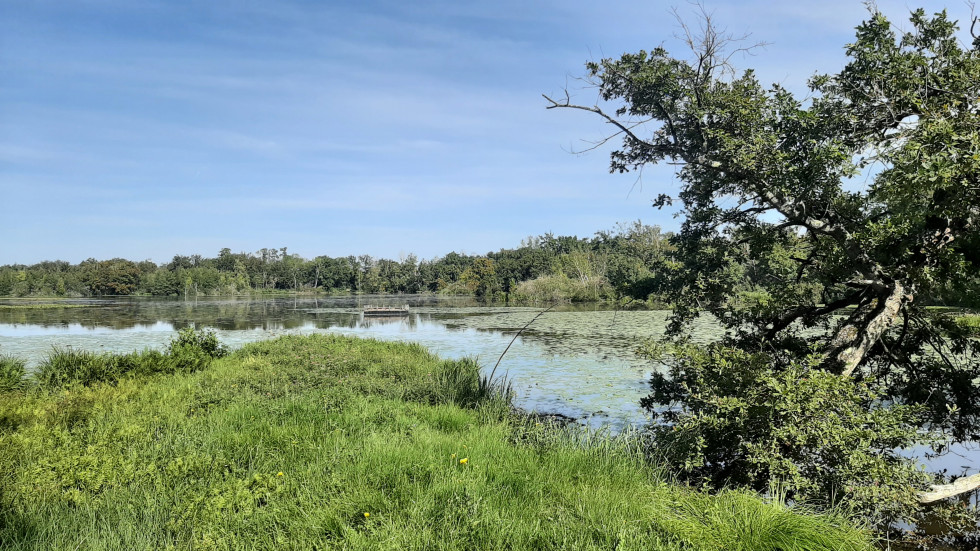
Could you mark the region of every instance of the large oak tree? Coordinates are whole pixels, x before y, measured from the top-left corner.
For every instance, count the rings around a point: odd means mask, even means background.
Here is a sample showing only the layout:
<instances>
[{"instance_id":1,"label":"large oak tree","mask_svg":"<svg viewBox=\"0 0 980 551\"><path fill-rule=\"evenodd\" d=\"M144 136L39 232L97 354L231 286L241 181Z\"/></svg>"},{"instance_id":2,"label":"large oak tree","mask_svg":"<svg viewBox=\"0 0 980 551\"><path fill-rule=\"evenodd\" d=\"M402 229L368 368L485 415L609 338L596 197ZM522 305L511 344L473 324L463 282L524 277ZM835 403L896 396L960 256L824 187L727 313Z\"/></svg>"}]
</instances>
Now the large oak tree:
<instances>
[{"instance_id":1,"label":"large oak tree","mask_svg":"<svg viewBox=\"0 0 980 551\"><path fill-rule=\"evenodd\" d=\"M577 103L569 96L548 99L549 107L589 111L609 123L621 146L611 153L611 171L625 172L660 163L676 164L679 189L656 199L656 207L679 202L683 219L675 256L685 267L673 281L673 334L682 335L687 322L704 311L714 315L728 330L725 341L709 347L674 346L669 371L653 378L653 395L645 402L659 418L654 432L682 474L705 483L763 485L786 478L800 495L833 494L836 501L858 500L865 511L886 500L900 504L875 518L893 520L913 502L935 501L980 486L980 475L954 484L922 473L898 448L927 443L940 452L952 443L977 440L980 424L980 348L943 313L927 308L926 297L941 297L951 284L974 277L980 265L980 39L964 45L947 14L912 13L910 31L899 32L875 9L847 47L848 63L839 73L812 77L809 96L800 99L780 85L763 86L752 71L736 72L730 62L743 45L717 29L710 20L685 36L693 56L675 58L662 47L587 64L588 77L599 91L596 103ZM877 476L899 486L887 496L867 490ZM837 436L824 438L814 431L829 431Z\"/></svg>"}]
</instances>

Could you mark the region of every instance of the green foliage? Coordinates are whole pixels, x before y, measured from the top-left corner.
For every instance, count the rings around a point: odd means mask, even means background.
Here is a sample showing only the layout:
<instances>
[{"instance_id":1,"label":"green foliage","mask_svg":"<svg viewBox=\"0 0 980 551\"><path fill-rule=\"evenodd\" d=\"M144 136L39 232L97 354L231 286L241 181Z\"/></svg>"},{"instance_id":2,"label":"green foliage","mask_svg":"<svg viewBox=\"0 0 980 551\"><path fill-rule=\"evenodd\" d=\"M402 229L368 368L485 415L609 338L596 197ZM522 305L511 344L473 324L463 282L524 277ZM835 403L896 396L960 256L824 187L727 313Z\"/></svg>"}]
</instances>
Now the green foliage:
<instances>
[{"instance_id":1,"label":"green foliage","mask_svg":"<svg viewBox=\"0 0 980 551\"><path fill-rule=\"evenodd\" d=\"M225 356L228 352L225 346L219 342L213 331L197 331L192 328L187 328L180 331L163 353L151 350L140 351L127 354L109 354L69 349L57 349L51 352L46 360L39 365L31 377L43 388L60 388L77 384L88 386L98 383L115 383L124 376L147 375L156 373L193 372L206 369L213 359Z\"/></svg>"},{"instance_id":2,"label":"green foliage","mask_svg":"<svg viewBox=\"0 0 980 551\"><path fill-rule=\"evenodd\" d=\"M626 296L646 299L635 294L634 282L654 276L671 249L671 235L637 221L617 226L616 230L599 232L592 238L547 235L528 238L520 247L474 256L454 252L433 260L421 260L410 254L398 261L365 255L334 258L319 256L309 261L282 249L261 249L254 253L231 253L230 249L222 249L216 258L177 255L166 265L117 259L100 261L91 258L73 267L65 262L44 262L30 266L0 266L0 296L77 296L138 294L189 298L197 296L300 292L313 293L408 293L437 292L453 295L471 295L490 301L507 297L519 283L552 275L582 280L582 286L593 288L588 300L606 300Z\"/></svg>"},{"instance_id":3,"label":"green foliage","mask_svg":"<svg viewBox=\"0 0 980 551\"><path fill-rule=\"evenodd\" d=\"M604 282L591 282L578 279L572 279L563 274L542 276L533 280L522 282L513 289L513 298L518 301L525 302L584 302L601 300L611 298L614 294L612 288Z\"/></svg>"},{"instance_id":4,"label":"green foliage","mask_svg":"<svg viewBox=\"0 0 980 551\"><path fill-rule=\"evenodd\" d=\"M117 364L115 358L111 355L92 352L69 349L54 349L48 356L37 368L33 376L40 387L45 388L57 388L75 384L89 385L100 382L112 382L118 378Z\"/></svg>"},{"instance_id":5,"label":"green foliage","mask_svg":"<svg viewBox=\"0 0 980 551\"><path fill-rule=\"evenodd\" d=\"M85 286L80 279L81 265L74 267L63 261L45 261L29 267L23 266L6 266L0 267L0 296L15 296L19 297L36 296L82 296Z\"/></svg>"},{"instance_id":6,"label":"green foliage","mask_svg":"<svg viewBox=\"0 0 980 551\"><path fill-rule=\"evenodd\" d=\"M958 326L966 331L974 337L980 337L980 315L964 315L956 318L955 321Z\"/></svg>"},{"instance_id":7,"label":"green foliage","mask_svg":"<svg viewBox=\"0 0 980 551\"><path fill-rule=\"evenodd\" d=\"M654 201L659 208L679 201L684 221L670 262L678 263L661 289L673 308L670 333L681 342L693 319L708 312L728 330L723 342L702 351L682 344L668 377L655 375L647 405L669 424L651 429L684 476L718 488L732 484L760 488L785 479L795 494L824 502L843 502L876 523L911 517L916 490L923 489L928 478L915 469L915 459L896 455L896 448L916 444L940 453L951 442L975 441L980 415L980 342L971 338L969 328L926 309L928 299L970 300L980 271L976 225L980 217L980 102L980 40L967 47L957 38L957 25L943 12L928 17L922 9L911 13L909 30L898 32L874 6L847 49L848 62L838 73L813 77L807 97L800 100L779 84L765 88L752 72L733 69L730 39L707 20L686 38L691 57L673 57L664 47L587 63L588 76L598 89L599 101L592 106L552 100L551 107L589 110L620 129L623 145L611 154L611 171L624 172L663 162L677 166L678 190ZM870 170L864 188L854 178Z\"/></svg>"},{"instance_id":8,"label":"green foliage","mask_svg":"<svg viewBox=\"0 0 980 551\"><path fill-rule=\"evenodd\" d=\"M508 403L513 392L509 383L505 380L491 380L485 376L480 376L480 365L471 358L465 358L457 361L446 361L442 363L435 373L435 381L440 403L450 403L462 407L472 408L496 401Z\"/></svg>"},{"instance_id":9,"label":"green foliage","mask_svg":"<svg viewBox=\"0 0 980 551\"><path fill-rule=\"evenodd\" d=\"M759 550L840 551L869 549L868 536L837 517L763 501L740 491L713 498L667 484L643 461L642 448L634 439L565 431L512 413L499 398L470 400L478 386L474 361L443 362L419 346L318 335L253 344L213 364L209 371L120 379L117 385L76 386L57 392L14 392L0 400L0 461L7 475L0 478L0 548L18 550L98 549L436 549L632 549L684 551Z\"/></svg>"},{"instance_id":10,"label":"green foliage","mask_svg":"<svg viewBox=\"0 0 980 551\"><path fill-rule=\"evenodd\" d=\"M138 266L132 261L117 258L105 261L98 261L90 259L80 264L81 278L94 295L127 295L134 294L138 289L142 273Z\"/></svg>"},{"instance_id":11,"label":"green foliage","mask_svg":"<svg viewBox=\"0 0 980 551\"><path fill-rule=\"evenodd\" d=\"M672 528L682 535L682 539L696 540L700 548L720 551L751 550L781 550L788 549L829 550L847 548L860 545L853 536L834 529L824 532L814 531L809 516L813 511L805 507L785 508L783 499L763 501L743 492L725 490L714 496L703 494L691 494L689 499L679 504ZM832 513L824 518L833 519L842 524L846 523L845 518Z\"/></svg>"},{"instance_id":12,"label":"green foliage","mask_svg":"<svg viewBox=\"0 0 980 551\"><path fill-rule=\"evenodd\" d=\"M229 351L218 339L216 334L213 330L207 329L199 331L192 327L188 327L178 331L178 335L168 344L167 351L170 354L175 356L188 349L197 349L206 355L212 358L220 358L226 356Z\"/></svg>"},{"instance_id":13,"label":"green foliage","mask_svg":"<svg viewBox=\"0 0 980 551\"><path fill-rule=\"evenodd\" d=\"M498 286L494 260L487 258L477 258L460 276L459 282L469 291L477 297L489 297L493 295Z\"/></svg>"},{"instance_id":14,"label":"green foliage","mask_svg":"<svg viewBox=\"0 0 980 551\"><path fill-rule=\"evenodd\" d=\"M26 363L21 359L8 355L0 355L0 392L12 391L22 387L25 383L26 369Z\"/></svg>"},{"instance_id":15,"label":"green foliage","mask_svg":"<svg viewBox=\"0 0 980 551\"><path fill-rule=\"evenodd\" d=\"M899 450L937 443L935 435L920 431L923 407L881 403L882 387L871 379L854 382L819 369L820 357L813 356L780 366L786 359L763 352L749 352L716 344L703 347L687 344L647 351L670 366L668 371L654 374L651 383L652 393L642 403L654 413L655 424L649 429L668 463L676 466L682 479L711 488L734 485L765 491L778 482L788 498L826 507L842 503L860 513L870 522L884 527L896 519L911 520L917 511L916 490L925 488L932 478L902 456ZM684 404L671 409L657 404Z\"/></svg>"},{"instance_id":16,"label":"green foliage","mask_svg":"<svg viewBox=\"0 0 980 551\"><path fill-rule=\"evenodd\" d=\"M90 305L74 304L46 303L30 303L28 304L0 305L0 311L23 310L45 310L62 309L85 308L91 307Z\"/></svg>"}]
</instances>

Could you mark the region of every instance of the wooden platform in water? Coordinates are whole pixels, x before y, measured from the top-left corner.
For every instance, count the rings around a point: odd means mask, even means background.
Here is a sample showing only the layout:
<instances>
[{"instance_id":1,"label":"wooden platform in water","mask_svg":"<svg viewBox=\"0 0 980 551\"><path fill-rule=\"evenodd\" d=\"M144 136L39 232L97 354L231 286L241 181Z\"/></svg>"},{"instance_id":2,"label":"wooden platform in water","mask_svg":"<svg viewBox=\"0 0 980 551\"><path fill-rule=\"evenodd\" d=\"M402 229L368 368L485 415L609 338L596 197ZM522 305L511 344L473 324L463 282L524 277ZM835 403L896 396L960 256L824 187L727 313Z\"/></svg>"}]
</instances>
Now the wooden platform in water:
<instances>
[{"instance_id":1,"label":"wooden platform in water","mask_svg":"<svg viewBox=\"0 0 980 551\"><path fill-rule=\"evenodd\" d=\"M409 314L409 306L399 307L387 307L365 306L362 311L364 316L400 316Z\"/></svg>"}]
</instances>

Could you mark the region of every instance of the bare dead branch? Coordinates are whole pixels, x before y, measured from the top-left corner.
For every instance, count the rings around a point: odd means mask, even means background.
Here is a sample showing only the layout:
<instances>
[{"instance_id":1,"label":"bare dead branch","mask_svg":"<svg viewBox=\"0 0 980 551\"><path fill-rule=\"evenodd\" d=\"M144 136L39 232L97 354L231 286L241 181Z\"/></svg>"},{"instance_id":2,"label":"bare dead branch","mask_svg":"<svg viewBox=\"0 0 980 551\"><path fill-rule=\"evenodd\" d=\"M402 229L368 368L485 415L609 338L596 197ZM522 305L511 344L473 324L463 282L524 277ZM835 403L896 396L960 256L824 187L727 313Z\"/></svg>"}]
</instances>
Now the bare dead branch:
<instances>
[{"instance_id":1,"label":"bare dead branch","mask_svg":"<svg viewBox=\"0 0 980 551\"><path fill-rule=\"evenodd\" d=\"M546 109L563 108L567 108L583 110L597 114L611 124L615 126L632 140L644 147L672 157L676 156L676 151L672 148L668 149L657 145L643 139L633 132L633 128L643 123L638 123L630 126L605 112L597 106L588 106L571 104L566 90L566 98L564 102L559 102L544 94L541 95L552 105L547 106Z\"/></svg>"},{"instance_id":2,"label":"bare dead branch","mask_svg":"<svg viewBox=\"0 0 980 551\"><path fill-rule=\"evenodd\" d=\"M575 154L580 154L592 151L600 148L613 139L623 134L622 130L616 132L596 141L582 140L591 145L583 149L577 150L571 150L568 152Z\"/></svg>"},{"instance_id":3,"label":"bare dead branch","mask_svg":"<svg viewBox=\"0 0 980 551\"><path fill-rule=\"evenodd\" d=\"M970 16L971 20L970 33L972 37L976 40L980 38L975 32L975 27L978 21L978 16L975 15L975 2L971 1L966 2L970 9Z\"/></svg>"},{"instance_id":4,"label":"bare dead branch","mask_svg":"<svg viewBox=\"0 0 980 551\"><path fill-rule=\"evenodd\" d=\"M681 34L675 34L674 37L684 42L694 55L696 70L695 74L704 79L709 78L718 71L729 77L734 75L735 69L731 61L736 54L751 55L755 49L767 46L768 43L761 41L745 46L732 47L733 44L742 44L752 36L747 32L738 36L715 24L712 14L700 0L690 2L697 13L696 18L700 22L698 32L693 31L676 6L670 10L681 30Z\"/></svg>"}]
</instances>

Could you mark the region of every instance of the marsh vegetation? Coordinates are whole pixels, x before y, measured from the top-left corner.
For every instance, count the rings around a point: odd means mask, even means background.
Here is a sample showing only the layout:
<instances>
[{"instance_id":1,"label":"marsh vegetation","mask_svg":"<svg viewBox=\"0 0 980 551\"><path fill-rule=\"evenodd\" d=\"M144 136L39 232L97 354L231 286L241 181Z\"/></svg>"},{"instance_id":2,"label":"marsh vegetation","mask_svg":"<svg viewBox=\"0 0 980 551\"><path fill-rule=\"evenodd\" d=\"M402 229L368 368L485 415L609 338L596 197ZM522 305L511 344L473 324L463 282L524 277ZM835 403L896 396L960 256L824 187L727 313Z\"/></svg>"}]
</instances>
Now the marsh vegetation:
<instances>
[{"instance_id":1,"label":"marsh vegetation","mask_svg":"<svg viewBox=\"0 0 980 551\"><path fill-rule=\"evenodd\" d=\"M210 358L193 369L156 370L158 358L143 357L148 367L113 373L111 382L77 374L102 370L78 368L79 364L120 365L134 360L108 356L76 358L66 374L52 375L65 364L58 360L23 388L3 391L0 403L0 458L9 474L0 480L0 543L6 549L314 549L644 549L695 550L752 549L814 550L869 549L869 536L833 514L820 514L734 490L711 497L668 483L639 440L564 429L514 412L503 386L487 383L472 360L441 360L419 346L330 336L305 336L251 344L224 358L213 357L205 344L192 355ZM187 332L163 357L179 356L203 341Z\"/></svg>"}]
</instances>

